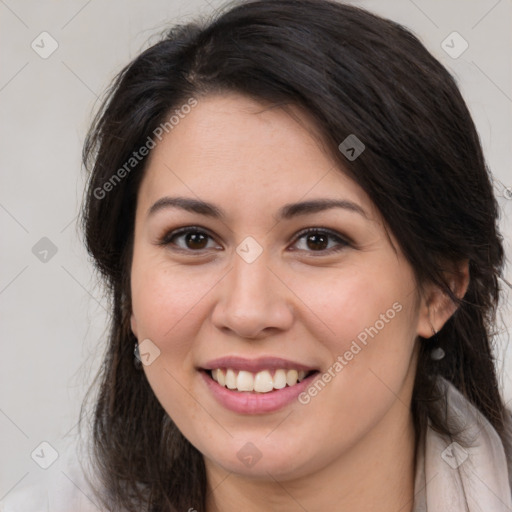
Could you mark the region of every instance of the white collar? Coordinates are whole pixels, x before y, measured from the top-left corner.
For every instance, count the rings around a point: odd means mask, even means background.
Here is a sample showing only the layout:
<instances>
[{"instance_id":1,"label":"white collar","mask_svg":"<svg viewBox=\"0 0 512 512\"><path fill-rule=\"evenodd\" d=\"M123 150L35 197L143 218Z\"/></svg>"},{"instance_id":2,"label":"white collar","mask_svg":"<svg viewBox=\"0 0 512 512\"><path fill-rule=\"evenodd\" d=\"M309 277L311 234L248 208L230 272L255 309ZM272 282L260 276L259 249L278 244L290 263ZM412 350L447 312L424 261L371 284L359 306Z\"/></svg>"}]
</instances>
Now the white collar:
<instances>
[{"instance_id":1,"label":"white collar","mask_svg":"<svg viewBox=\"0 0 512 512\"><path fill-rule=\"evenodd\" d=\"M457 390L453 384L442 377L438 377L437 382L446 399L441 401L440 405L445 421L464 430L463 435L468 442L468 447L464 448L449 437L440 434L431 428L430 419L426 432L418 446L416 455L415 498L413 512L508 512L512 512L512 492L505 451L502 441L493 427L480 411L475 407Z\"/></svg>"}]
</instances>

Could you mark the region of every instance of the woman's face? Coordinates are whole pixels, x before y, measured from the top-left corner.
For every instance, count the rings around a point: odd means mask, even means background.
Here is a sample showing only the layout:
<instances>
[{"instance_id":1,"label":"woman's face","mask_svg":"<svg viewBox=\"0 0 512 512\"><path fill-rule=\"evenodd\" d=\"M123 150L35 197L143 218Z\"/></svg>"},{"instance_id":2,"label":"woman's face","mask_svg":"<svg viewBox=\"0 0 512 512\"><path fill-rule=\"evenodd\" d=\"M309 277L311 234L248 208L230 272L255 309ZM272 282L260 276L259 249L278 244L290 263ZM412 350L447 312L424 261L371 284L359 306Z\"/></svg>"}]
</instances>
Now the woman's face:
<instances>
[{"instance_id":1,"label":"woman's face","mask_svg":"<svg viewBox=\"0 0 512 512\"><path fill-rule=\"evenodd\" d=\"M131 282L133 308L132 328L140 343L145 373L158 400L188 440L205 456L206 465L254 477L289 479L324 468L370 438L378 438L390 426L410 423L409 404L415 370L417 334L430 336L426 308L418 292L411 267L391 242L379 214L365 192L328 157L305 127L309 120L296 109L293 117L280 108L269 108L243 96L232 94L203 97L154 148L138 194ZM219 381L228 380L223 387L204 370L213 368ZM318 202L337 201L339 205L328 207Z\"/></svg>"}]
</instances>

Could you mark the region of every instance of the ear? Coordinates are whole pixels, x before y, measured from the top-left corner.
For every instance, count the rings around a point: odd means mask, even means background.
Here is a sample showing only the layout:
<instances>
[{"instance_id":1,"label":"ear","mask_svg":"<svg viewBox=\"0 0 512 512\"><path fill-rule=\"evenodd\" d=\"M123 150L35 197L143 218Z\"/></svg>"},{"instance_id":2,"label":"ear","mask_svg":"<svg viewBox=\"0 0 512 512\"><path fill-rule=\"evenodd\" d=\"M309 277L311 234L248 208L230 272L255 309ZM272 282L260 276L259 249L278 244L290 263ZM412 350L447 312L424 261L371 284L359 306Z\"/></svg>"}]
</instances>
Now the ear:
<instances>
[{"instance_id":1,"label":"ear","mask_svg":"<svg viewBox=\"0 0 512 512\"><path fill-rule=\"evenodd\" d=\"M424 288L422 296L418 321L418 325L417 334L424 338L429 338L441 330L444 325L455 312L458 306L437 286L433 284L429 284ZM459 299L463 298L467 290L469 283L469 260L465 260L455 265L453 269L446 272L444 276L452 291Z\"/></svg>"},{"instance_id":2,"label":"ear","mask_svg":"<svg viewBox=\"0 0 512 512\"><path fill-rule=\"evenodd\" d=\"M137 329L137 323L134 315L132 311L131 315L130 320L131 329L136 338L138 338Z\"/></svg>"}]
</instances>

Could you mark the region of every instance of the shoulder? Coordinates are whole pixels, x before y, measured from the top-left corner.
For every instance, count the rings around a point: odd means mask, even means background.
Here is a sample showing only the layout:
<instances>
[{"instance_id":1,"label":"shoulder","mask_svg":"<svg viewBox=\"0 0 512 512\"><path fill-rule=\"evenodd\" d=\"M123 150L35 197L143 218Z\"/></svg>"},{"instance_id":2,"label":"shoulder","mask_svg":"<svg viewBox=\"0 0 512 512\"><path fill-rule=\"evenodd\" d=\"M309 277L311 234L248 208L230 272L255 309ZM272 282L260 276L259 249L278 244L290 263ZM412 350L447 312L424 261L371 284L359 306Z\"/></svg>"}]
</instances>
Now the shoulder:
<instances>
[{"instance_id":1,"label":"shoulder","mask_svg":"<svg viewBox=\"0 0 512 512\"><path fill-rule=\"evenodd\" d=\"M436 477L427 490L427 495L453 496L452 502L458 500L467 504L472 503L480 505L479 510L512 510L512 418L510 410L505 411L504 431L500 436L487 419L451 382L439 377L438 384L443 391L444 397L439 406L446 424L460 433L448 437L427 427L425 446L425 470L427 479ZM453 511L459 509L452 506ZM437 499L431 496L431 501ZM461 505L460 510L465 510Z\"/></svg>"},{"instance_id":2,"label":"shoulder","mask_svg":"<svg viewBox=\"0 0 512 512\"><path fill-rule=\"evenodd\" d=\"M0 512L98 512L102 509L97 505L98 501L88 477L77 457L74 450L69 450L62 455L59 465L56 463L42 473L36 474L37 480L32 483L16 487L6 495L0 503Z\"/></svg>"}]
</instances>

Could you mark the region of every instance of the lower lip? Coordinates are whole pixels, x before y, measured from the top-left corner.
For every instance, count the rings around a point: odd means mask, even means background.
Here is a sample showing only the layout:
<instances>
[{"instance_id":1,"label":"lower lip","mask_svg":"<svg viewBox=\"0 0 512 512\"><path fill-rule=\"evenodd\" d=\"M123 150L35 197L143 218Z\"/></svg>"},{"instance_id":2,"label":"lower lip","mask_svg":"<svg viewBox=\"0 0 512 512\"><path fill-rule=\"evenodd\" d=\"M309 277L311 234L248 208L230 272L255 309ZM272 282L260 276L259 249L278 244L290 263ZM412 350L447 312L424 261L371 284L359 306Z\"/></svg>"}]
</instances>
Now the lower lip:
<instances>
[{"instance_id":1,"label":"lower lip","mask_svg":"<svg viewBox=\"0 0 512 512\"><path fill-rule=\"evenodd\" d=\"M282 408L294 401L311 383L319 374L319 372L314 373L297 384L280 389L265 393L233 391L219 384L214 380L210 376L205 370L199 370L207 386L217 401L226 408L232 411L243 414L259 414L273 412Z\"/></svg>"}]
</instances>

